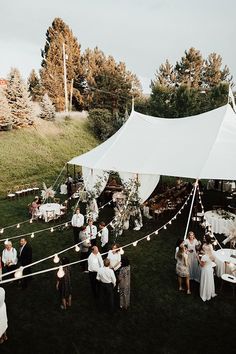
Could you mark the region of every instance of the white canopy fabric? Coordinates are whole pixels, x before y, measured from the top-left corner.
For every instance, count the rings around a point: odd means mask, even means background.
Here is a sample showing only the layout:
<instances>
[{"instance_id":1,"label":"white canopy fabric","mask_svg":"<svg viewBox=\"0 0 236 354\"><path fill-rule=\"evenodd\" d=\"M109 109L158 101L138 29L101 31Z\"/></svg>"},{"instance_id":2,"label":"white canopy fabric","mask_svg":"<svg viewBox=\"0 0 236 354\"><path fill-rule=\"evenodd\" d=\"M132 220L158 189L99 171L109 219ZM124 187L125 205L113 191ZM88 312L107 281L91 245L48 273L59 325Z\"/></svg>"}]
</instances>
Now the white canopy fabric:
<instances>
[{"instance_id":1,"label":"white canopy fabric","mask_svg":"<svg viewBox=\"0 0 236 354\"><path fill-rule=\"evenodd\" d=\"M228 104L214 110L194 116L182 118L176 118L172 119L152 117L133 111L125 124L111 137L106 141L89 152L72 159L68 163L87 167L100 169L108 171L115 171L128 172L142 174L152 174L187 177L191 178L222 179L232 180L236 179L236 115L230 105Z\"/></svg>"}]
</instances>

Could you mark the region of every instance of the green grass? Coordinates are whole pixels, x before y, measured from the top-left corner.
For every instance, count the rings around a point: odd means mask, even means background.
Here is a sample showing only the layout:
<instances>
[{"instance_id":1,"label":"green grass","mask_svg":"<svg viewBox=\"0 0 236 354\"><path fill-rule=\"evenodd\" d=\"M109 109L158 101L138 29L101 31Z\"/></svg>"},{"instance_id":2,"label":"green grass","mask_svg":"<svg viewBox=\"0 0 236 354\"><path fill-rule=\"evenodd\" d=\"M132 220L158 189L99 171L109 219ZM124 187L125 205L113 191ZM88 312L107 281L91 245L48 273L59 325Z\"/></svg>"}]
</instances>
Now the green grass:
<instances>
[{"instance_id":1,"label":"green grass","mask_svg":"<svg viewBox=\"0 0 236 354\"><path fill-rule=\"evenodd\" d=\"M136 246L128 248L126 252L131 262L132 275L131 284L131 308L126 312L116 311L113 316L98 312L93 300L87 274L82 273L78 265L72 267L73 293L73 307L64 313L59 308L59 303L55 287L55 273L36 276L27 290L21 290L14 284L5 285L9 324L8 333L9 339L0 349L2 354L65 354L150 353L176 354L189 353L233 353L235 340L234 331L235 326L236 302L232 295L232 290L226 285L223 292L219 292L220 282L216 280L218 296L206 304L200 299L198 286L192 283L192 296L177 292L177 280L175 274L174 252L176 240L183 235L187 218L187 208L173 224L152 238L150 242L144 241ZM52 233L46 232L31 240L34 261L71 245L73 241L72 229ZM32 197L23 198L15 201L0 201L0 226L8 225L28 218L26 205ZM168 220L170 215L166 214L157 220L146 221L143 229L138 232L128 231L119 237L120 244L125 244L154 230ZM49 226L40 222L32 224L26 224L19 229L12 230L5 234L10 236ZM204 195L204 204L209 208L223 197L221 193L210 192ZM99 219L111 220L112 208L105 208ZM52 260L33 269L42 269L53 266ZM78 256L73 250L67 254L71 261L76 260ZM202 230L195 225L190 226L202 238ZM13 243L18 249L18 242Z\"/></svg>"},{"instance_id":2,"label":"green grass","mask_svg":"<svg viewBox=\"0 0 236 354\"><path fill-rule=\"evenodd\" d=\"M5 197L9 188L13 188L17 185L28 183L38 182L41 186L43 181L48 185L54 181L66 162L70 160L71 158L87 151L98 144L98 141L90 134L86 120L71 120L61 120L57 122L45 122L41 120L39 124L32 128L24 129L18 131L0 132L0 167L1 171L0 180L0 197Z\"/></svg>"}]
</instances>

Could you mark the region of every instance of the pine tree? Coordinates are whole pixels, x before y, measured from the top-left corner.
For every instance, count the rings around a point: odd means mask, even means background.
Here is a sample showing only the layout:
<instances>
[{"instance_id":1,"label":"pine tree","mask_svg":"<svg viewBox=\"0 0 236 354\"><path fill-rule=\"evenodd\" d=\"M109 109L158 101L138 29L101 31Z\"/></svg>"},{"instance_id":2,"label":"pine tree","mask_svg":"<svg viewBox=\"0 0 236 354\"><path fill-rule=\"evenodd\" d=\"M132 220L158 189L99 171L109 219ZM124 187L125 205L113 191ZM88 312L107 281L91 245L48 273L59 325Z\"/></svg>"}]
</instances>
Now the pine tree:
<instances>
[{"instance_id":1,"label":"pine tree","mask_svg":"<svg viewBox=\"0 0 236 354\"><path fill-rule=\"evenodd\" d=\"M52 102L47 93L45 94L44 95L41 104L41 109L40 118L51 121L55 120L56 111L54 106Z\"/></svg>"},{"instance_id":2,"label":"pine tree","mask_svg":"<svg viewBox=\"0 0 236 354\"><path fill-rule=\"evenodd\" d=\"M3 88L0 87L0 130L7 130L11 128L11 124L12 122L11 117L11 113L9 105Z\"/></svg>"},{"instance_id":3,"label":"pine tree","mask_svg":"<svg viewBox=\"0 0 236 354\"><path fill-rule=\"evenodd\" d=\"M33 69L30 74L27 83L28 83L28 87L31 97L33 101L39 102L42 96L42 87L39 76L38 75L34 69Z\"/></svg>"},{"instance_id":4,"label":"pine tree","mask_svg":"<svg viewBox=\"0 0 236 354\"><path fill-rule=\"evenodd\" d=\"M76 109L81 109L83 106L83 99L82 95L84 79L82 65L81 67L80 46L77 40L68 26L59 18L55 18L51 27L48 28L46 35L46 42L42 55L43 58L41 66L40 75L42 84L55 106L57 111L63 111L65 107L64 83L63 79L64 75L63 60L63 42L65 46L66 69L67 71L66 79L67 77L67 85L68 97L71 87L71 83L73 78L73 90L72 101Z\"/></svg>"},{"instance_id":5,"label":"pine tree","mask_svg":"<svg viewBox=\"0 0 236 354\"><path fill-rule=\"evenodd\" d=\"M32 104L29 93L26 86L21 77L19 70L15 68L12 68L9 74L7 82L6 95L9 105L11 111L13 128L28 126L33 124L33 113Z\"/></svg>"},{"instance_id":6,"label":"pine tree","mask_svg":"<svg viewBox=\"0 0 236 354\"><path fill-rule=\"evenodd\" d=\"M87 108L102 108L110 110L113 113L117 112L124 113L128 105L131 105L132 94L136 96L140 94L141 90L141 86L139 81L136 76L126 69L124 62L117 63L112 56L106 57L104 53L96 47L94 50L87 49L82 57L82 62L85 74L85 79L88 85L86 98Z\"/></svg>"}]
</instances>

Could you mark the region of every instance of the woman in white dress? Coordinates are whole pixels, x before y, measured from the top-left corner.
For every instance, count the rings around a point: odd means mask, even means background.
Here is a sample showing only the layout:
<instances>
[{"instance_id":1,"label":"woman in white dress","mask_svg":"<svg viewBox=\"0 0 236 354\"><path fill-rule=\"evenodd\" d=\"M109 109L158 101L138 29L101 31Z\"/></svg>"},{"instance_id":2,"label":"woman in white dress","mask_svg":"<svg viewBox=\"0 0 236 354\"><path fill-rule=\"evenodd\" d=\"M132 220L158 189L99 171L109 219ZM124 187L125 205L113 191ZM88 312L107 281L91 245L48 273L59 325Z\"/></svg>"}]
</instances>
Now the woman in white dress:
<instances>
[{"instance_id":1,"label":"woman in white dress","mask_svg":"<svg viewBox=\"0 0 236 354\"><path fill-rule=\"evenodd\" d=\"M176 267L176 273L178 277L178 279L179 291L180 291L184 290L182 286L182 282L184 278L185 280L186 287L187 291L187 294L191 294L190 287L189 272L188 257L187 250L182 242L179 246L179 250L177 251L176 258L177 262Z\"/></svg>"},{"instance_id":2,"label":"woman in white dress","mask_svg":"<svg viewBox=\"0 0 236 354\"><path fill-rule=\"evenodd\" d=\"M196 248L199 247L200 243L195 237L195 236L194 232L190 231L189 232L184 244L187 246L188 252L188 262L189 266L190 280L195 280L196 282L200 282L200 276L201 272L197 256Z\"/></svg>"},{"instance_id":3,"label":"woman in white dress","mask_svg":"<svg viewBox=\"0 0 236 354\"><path fill-rule=\"evenodd\" d=\"M213 265L210 257L206 254L202 256L200 261L201 269L200 291L200 297L201 297L203 301L209 300L217 295L215 292L215 288L213 270Z\"/></svg>"},{"instance_id":4,"label":"woman in white dress","mask_svg":"<svg viewBox=\"0 0 236 354\"><path fill-rule=\"evenodd\" d=\"M206 256L207 254L213 263L215 261L214 250L212 244L213 241L210 235L208 234L206 234L204 238L205 238L205 240L202 246L202 253L206 254Z\"/></svg>"},{"instance_id":5,"label":"woman in white dress","mask_svg":"<svg viewBox=\"0 0 236 354\"><path fill-rule=\"evenodd\" d=\"M6 309L5 300L5 290L2 288L0 288L0 344L7 340L6 330L8 326L8 322Z\"/></svg>"}]
</instances>

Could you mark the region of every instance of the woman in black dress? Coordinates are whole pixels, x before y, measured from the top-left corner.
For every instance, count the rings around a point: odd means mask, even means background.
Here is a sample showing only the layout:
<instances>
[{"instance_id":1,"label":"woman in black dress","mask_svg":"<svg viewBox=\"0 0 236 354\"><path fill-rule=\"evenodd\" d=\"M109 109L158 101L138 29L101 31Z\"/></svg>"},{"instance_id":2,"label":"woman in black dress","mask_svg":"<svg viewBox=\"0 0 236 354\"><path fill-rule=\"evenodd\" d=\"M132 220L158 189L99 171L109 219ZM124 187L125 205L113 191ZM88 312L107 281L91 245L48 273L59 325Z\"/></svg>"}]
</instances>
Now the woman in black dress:
<instances>
[{"instance_id":1,"label":"woman in black dress","mask_svg":"<svg viewBox=\"0 0 236 354\"><path fill-rule=\"evenodd\" d=\"M65 266L64 268L63 266L64 276L61 278L57 277L57 280L56 287L59 292L61 303L61 309L65 310L69 307L71 307L72 296L71 277L71 270L69 266ZM69 263L69 259L67 257L63 257L60 264L65 265Z\"/></svg>"}]
</instances>

